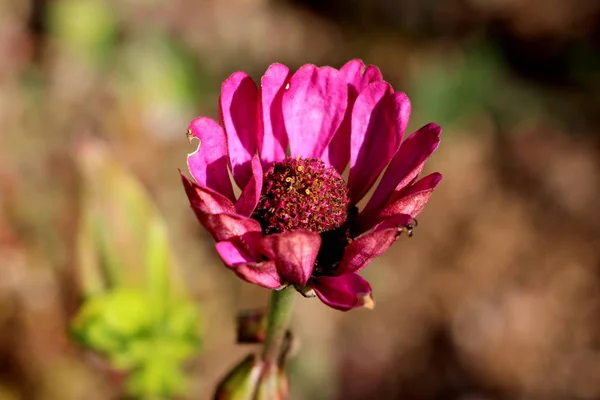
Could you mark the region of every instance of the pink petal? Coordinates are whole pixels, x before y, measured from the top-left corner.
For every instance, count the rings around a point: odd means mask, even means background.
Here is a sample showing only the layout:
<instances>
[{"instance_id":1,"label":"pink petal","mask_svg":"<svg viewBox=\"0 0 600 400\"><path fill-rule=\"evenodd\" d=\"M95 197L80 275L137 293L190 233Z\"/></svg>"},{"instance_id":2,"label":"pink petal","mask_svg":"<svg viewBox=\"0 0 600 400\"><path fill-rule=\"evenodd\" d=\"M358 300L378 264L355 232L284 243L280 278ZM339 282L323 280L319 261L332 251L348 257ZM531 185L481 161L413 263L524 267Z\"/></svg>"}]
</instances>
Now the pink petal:
<instances>
[{"instance_id":1,"label":"pink petal","mask_svg":"<svg viewBox=\"0 0 600 400\"><path fill-rule=\"evenodd\" d=\"M260 144L257 136L258 90L252 79L245 72L235 72L222 85L220 103L220 112L227 139L229 159L234 179L240 188L244 188L252 176L251 163L252 158L257 152Z\"/></svg>"},{"instance_id":2,"label":"pink petal","mask_svg":"<svg viewBox=\"0 0 600 400\"><path fill-rule=\"evenodd\" d=\"M391 87L386 82L374 82L361 92L357 99L352 112L352 128L351 137L349 186L351 202L355 204L366 194L399 147L408 118L410 107L409 99L401 93L393 93Z\"/></svg>"},{"instance_id":3,"label":"pink petal","mask_svg":"<svg viewBox=\"0 0 600 400\"><path fill-rule=\"evenodd\" d=\"M376 81L382 81L382 76L378 69L373 66L365 67L364 63L360 60L352 60L343 66L340 70L341 75L348 85L348 106L346 110L345 115L340 127L321 157L325 162L332 166L341 174L348 163L350 156L350 140L351 120L352 110L358 94L369 84Z\"/></svg>"},{"instance_id":4,"label":"pink petal","mask_svg":"<svg viewBox=\"0 0 600 400\"><path fill-rule=\"evenodd\" d=\"M200 142L196 151L188 155L187 163L189 171L198 184L202 186L213 190L221 194L231 200L234 200L234 194L227 168L227 151L226 138L222 129L216 122L209 118L201 117L192 121L189 126L188 131L192 135L200 140Z\"/></svg>"},{"instance_id":5,"label":"pink petal","mask_svg":"<svg viewBox=\"0 0 600 400\"><path fill-rule=\"evenodd\" d=\"M271 65L267 70L261 80L261 87L260 91L261 101L260 106L263 124L262 127L262 136L261 159L267 168L273 162L285 159L288 142L283 116L282 103L283 94L290 75L289 68L281 64L276 64Z\"/></svg>"},{"instance_id":6,"label":"pink petal","mask_svg":"<svg viewBox=\"0 0 600 400\"><path fill-rule=\"evenodd\" d=\"M391 161L377 188L361 214L365 214L363 218L369 218L388 203L393 193L408 185L415 180L421 171L425 162L438 147L440 140L441 128L437 125L431 123L423 127L411 135L401 144L400 148Z\"/></svg>"},{"instance_id":7,"label":"pink petal","mask_svg":"<svg viewBox=\"0 0 600 400\"><path fill-rule=\"evenodd\" d=\"M224 241L216 243L215 247L224 264L236 272L236 274L246 281L252 283L271 289L275 289L281 287L282 283L277 270L275 262L271 261L263 262L250 255L241 242L237 240L231 241Z\"/></svg>"},{"instance_id":8,"label":"pink petal","mask_svg":"<svg viewBox=\"0 0 600 400\"><path fill-rule=\"evenodd\" d=\"M399 234L403 227L407 227L416 223L415 219L411 215L405 214L395 214L377 223L373 229L373 232L377 232L390 229L395 229Z\"/></svg>"},{"instance_id":9,"label":"pink petal","mask_svg":"<svg viewBox=\"0 0 600 400\"><path fill-rule=\"evenodd\" d=\"M315 233L304 231L293 231L283 233L270 235L263 238L263 250L265 255L270 259L275 261L279 272L286 282L305 286L312 273L314 265L321 243L321 236Z\"/></svg>"},{"instance_id":10,"label":"pink petal","mask_svg":"<svg viewBox=\"0 0 600 400\"><path fill-rule=\"evenodd\" d=\"M233 204L228 198L217 192L208 188L199 185L191 181L180 171L182 182L190 203L193 209L201 213L206 214L235 213L235 210Z\"/></svg>"},{"instance_id":11,"label":"pink petal","mask_svg":"<svg viewBox=\"0 0 600 400\"><path fill-rule=\"evenodd\" d=\"M343 77L350 87L350 92L348 93L354 94L354 98L372 82L380 82L384 80L381 73L377 67L370 65L366 67L362 60L356 60L352 60L345 64L340 70Z\"/></svg>"},{"instance_id":12,"label":"pink petal","mask_svg":"<svg viewBox=\"0 0 600 400\"><path fill-rule=\"evenodd\" d=\"M347 311L354 308L364 307L371 309L375 306L371 288L367 281L357 274L353 273L334 277L324 276L311 279L311 285L317 295L324 303L333 308L343 311Z\"/></svg>"},{"instance_id":13,"label":"pink petal","mask_svg":"<svg viewBox=\"0 0 600 400\"><path fill-rule=\"evenodd\" d=\"M394 202L386 207L382 212L378 214L378 219L389 217L389 216L399 214L405 214L410 215L414 218L420 214L424 208L435 188L442 179L442 175L436 172L424 177L411 186L406 188L399 192Z\"/></svg>"},{"instance_id":14,"label":"pink petal","mask_svg":"<svg viewBox=\"0 0 600 400\"><path fill-rule=\"evenodd\" d=\"M339 266L335 271L335 275L341 275L349 273L359 272L375 258L386 252L396 240L399 234L398 226L406 226L414 220L407 214L402 221L395 219L394 225L385 227L388 229L375 230L352 241L345 249L343 257Z\"/></svg>"},{"instance_id":15,"label":"pink petal","mask_svg":"<svg viewBox=\"0 0 600 400\"><path fill-rule=\"evenodd\" d=\"M256 220L236 214L203 214L196 212L197 217L203 225L216 241L223 241L233 239L231 238L242 236L248 233L257 232L262 232L260 225Z\"/></svg>"},{"instance_id":16,"label":"pink petal","mask_svg":"<svg viewBox=\"0 0 600 400\"><path fill-rule=\"evenodd\" d=\"M263 171L259 157L256 154L252 160L252 176L245 188L243 190L235 205L236 213L245 216L250 216L254 210L260 198L262 189L263 179Z\"/></svg>"},{"instance_id":17,"label":"pink petal","mask_svg":"<svg viewBox=\"0 0 600 400\"><path fill-rule=\"evenodd\" d=\"M290 78L289 89L283 94L282 107L292 157L300 156L304 158L320 158L342 122L347 105L348 93L347 85L341 77L339 71L329 67L318 68L313 65L304 65Z\"/></svg>"}]
</instances>

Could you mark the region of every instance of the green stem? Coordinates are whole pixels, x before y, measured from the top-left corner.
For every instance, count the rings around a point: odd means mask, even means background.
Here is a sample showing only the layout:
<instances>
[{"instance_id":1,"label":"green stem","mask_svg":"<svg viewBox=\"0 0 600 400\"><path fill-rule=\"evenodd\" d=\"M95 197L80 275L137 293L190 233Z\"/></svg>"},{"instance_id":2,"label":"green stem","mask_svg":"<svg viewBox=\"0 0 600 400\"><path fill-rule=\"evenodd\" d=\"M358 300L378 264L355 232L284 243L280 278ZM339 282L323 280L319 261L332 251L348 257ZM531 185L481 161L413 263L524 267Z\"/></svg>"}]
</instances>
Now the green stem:
<instances>
[{"instance_id":1,"label":"green stem","mask_svg":"<svg viewBox=\"0 0 600 400\"><path fill-rule=\"evenodd\" d=\"M268 363L274 363L278 360L285 337L287 331L291 320L295 296L296 295L294 287L290 285L286 288L278 291L272 290L269 305L267 330L262 354L263 360Z\"/></svg>"}]
</instances>

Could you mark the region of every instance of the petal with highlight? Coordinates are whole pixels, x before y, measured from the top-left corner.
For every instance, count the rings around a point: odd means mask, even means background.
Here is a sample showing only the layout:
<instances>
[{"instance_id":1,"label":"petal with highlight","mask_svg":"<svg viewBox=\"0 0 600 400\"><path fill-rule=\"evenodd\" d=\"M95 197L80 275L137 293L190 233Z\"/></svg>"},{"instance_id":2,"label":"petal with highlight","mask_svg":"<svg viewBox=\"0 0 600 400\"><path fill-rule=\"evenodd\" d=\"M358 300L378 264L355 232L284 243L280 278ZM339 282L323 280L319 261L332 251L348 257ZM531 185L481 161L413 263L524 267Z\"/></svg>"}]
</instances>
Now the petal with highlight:
<instances>
[{"instance_id":1,"label":"petal with highlight","mask_svg":"<svg viewBox=\"0 0 600 400\"><path fill-rule=\"evenodd\" d=\"M259 104L262 118L262 143L260 149L261 160L267 166L274 162L283 160L286 156L288 141L284 121L282 106L282 99L290 74L289 68L281 64L275 63L268 68L261 80L260 96L261 100Z\"/></svg>"},{"instance_id":2,"label":"petal with highlight","mask_svg":"<svg viewBox=\"0 0 600 400\"><path fill-rule=\"evenodd\" d=\"M341 125L323 154L322 159L328 164L332 166L341 174L347 165L350 158L350 138L352 110L358 95L369 84L373 82L378 82L383 80L382 76L378 68L371 66L365 67L364 63L360 60L352 60L343 66L340 70L341 75L348 85L348 107Z\"/></svg>"},{"instance_id":3,"label":"petal with highlight","mask_svg":"<svg viewBox=\"0 0 600 400\"><path fill-rule=\"evenodd\" d=\"M358 274L352 273L344 275L332 277L328 276L322 276L311 279L311 285L319 299L329 306L342 311L347 311L355 308L364 307L371 309L374 308L374 301L370 284Z\"/></svg>"},{"instance_id":4,"label":"petal with highlight","mask_svg":"<svg viewBox=\"0 0 600 400\"><path fill-rule=\"evenodd\" d=\"M302 285L306 284L312 273L314 265L321 243L321 236L315 233L306 231L292 231L283 233L270 235L263 238L263 250L265 255L270 259L276 262L279 273L287 283Z\"/></svg>"},{"instance_id":5,"label":"petal with highlight","mask_svg":"<svg viewBox=\"0 0 600 400\"><path fill-rule=\"evenodd\" d=\"M282 104L286 128L292 157L300 156L304 158L320 158L339 127L344 117L347 106L348 92L347 85L340 75L339 71L329 67L318 68L313 65L304 65L291 77L288 90L284 92Z\"/></svg>"},{"instance_id":6,"label":"petal with highlight","mask_svg":"<svg viewBox=\"0 0 600 400\"><path fill-rule=\"evenodd\" d=\"M263 171L259 157L256 154L252 160L252 177L242 192L235 205L236 211L238 214L249 217L251 215L259 201L261 195L263 180Z\"/></svg>"},{"instance_id":7,"label":"petal with highlight","mask_svg":"<svg viewBox=\"0 0 600 400\"><path fill-rule=\"evenodd\" d=\"M240 188L244 188L252 176L251 161L258 150L260 145L257 130L258 123L257 116L259 111L258 104L258 90L252 78L243 72L235 72L222 85L220 101L220 112L227 139L228 153L234 179Z\"/></svg>"},{"instance_id":8,"label":"petal with highlight","mask_svg":"<svg viewBox=\"0 0 600 400\"><path fill-rule=\"evenodd\" d=\"M397 107L394 94L390 85L385 82L376 82L371 84L359 94L352 112L351 144L350 153L350 171L348 184L351 202L355 204L366 194L381 172L389 162L400 145L405 124L405 112L408 102L407 97L403 106Z\"/></svg>"},{"instance_id":9,"label":"petal with highlight","mask_svg":"<svg viewBox=\"0 0 600 400\"><path fill-rule=\"evenodd\" d=\"M200 117L192 121L188 128L188 133L199 140L200 142L196 151L188 155L187 164L191 175L199 185L209 188L234 201L234 194L227 168L227 150L226 137L221 127L212 119L205 117Z\"/></svg>"}]
</instances>

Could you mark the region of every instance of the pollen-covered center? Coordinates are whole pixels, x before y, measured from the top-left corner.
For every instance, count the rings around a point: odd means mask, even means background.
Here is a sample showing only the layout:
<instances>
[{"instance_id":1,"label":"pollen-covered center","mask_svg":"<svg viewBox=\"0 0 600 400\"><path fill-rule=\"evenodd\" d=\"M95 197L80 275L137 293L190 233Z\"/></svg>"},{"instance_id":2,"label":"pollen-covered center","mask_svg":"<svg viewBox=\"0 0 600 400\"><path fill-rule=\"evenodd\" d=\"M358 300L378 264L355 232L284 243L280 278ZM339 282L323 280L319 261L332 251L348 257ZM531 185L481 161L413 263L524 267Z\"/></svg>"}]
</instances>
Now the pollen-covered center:
<instances>
[{"instance_id":1,"label":"pollen-covered center","mask_svg":"<svg viewBox=\"0 0 600 400\"><path fill-rule=\"evenodd\" d=\"M265 234L276 233L301 229L319 233L335 229L343 225L347 219L349 202L347 186L342 178L334 168L326 166L321 160L312 158L303 159L299 158L288 158L280 162L276 162L266 173L263 180L263 187L259 202L252 217L260 222Z\"/></svg>"}]
</instances>

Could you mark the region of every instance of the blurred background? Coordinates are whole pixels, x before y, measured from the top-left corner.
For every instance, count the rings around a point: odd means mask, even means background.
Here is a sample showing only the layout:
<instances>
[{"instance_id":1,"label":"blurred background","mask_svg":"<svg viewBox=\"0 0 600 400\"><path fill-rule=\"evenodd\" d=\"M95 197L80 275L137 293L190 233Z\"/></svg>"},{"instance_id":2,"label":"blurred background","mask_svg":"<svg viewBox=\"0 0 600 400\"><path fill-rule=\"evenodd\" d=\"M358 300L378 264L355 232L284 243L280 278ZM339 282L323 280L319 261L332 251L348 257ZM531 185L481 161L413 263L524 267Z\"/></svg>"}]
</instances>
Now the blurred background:
<instances>
[{"instance_id":1,"label":"blurred background","mask_svg":"<svg viewBox=\"0 0 600 400\"><path fill-rule=\"evenodd\" d=\"M413 100L412 131L433 120L444 127L442 143L426 170L443 172L444 179L421 217L413 238L402 237L390 252L364 271L375 291L376 309L339 313L314 300L297 299L294 330L300 340L298 353L291 362L292 399L424 399L498 400L505 399L600 399L600 391L600 43L600 2L593 0L174 0L0 0L0 399L81 400L123 399L129 387L105 360L73 340L69 327L90 294L104 291L116 281L89 275L87 260L112 252L117 272L133 283L152 269L136 258L151 242L122 245L145 228L120 238L138 201L128 205L123 193L139 192L147 203L139 218L157 228L169 269L151 290L165 294L167 285L188 302L180 320L177 337L193 337L193 346L171 353L188 381L174 396L183 399L209 399L219 377L254 348L235 344L235 316L239 310L265 306L269 292L244 283L220 265L208 236L195 220L180 184L177 168L185 170L186 154L196 149L184 137L188 122L198 115L216 116L220 83L235 70L245 70L257 79L272 61L295 67L308 63L338 67L354 57L379 66L386 80ZM117 249L104 250L86 224L92 214ZM104 329L89 330L101 348ZM95 210L115 203L121 214ZM140 316L132 304L129 317Z\"/></svg>"}]
</instances>

